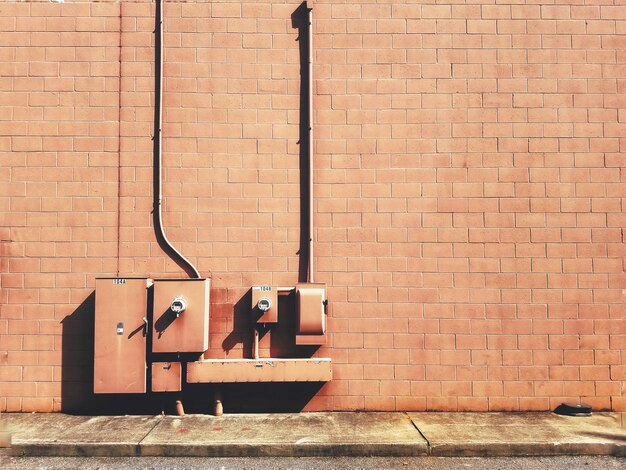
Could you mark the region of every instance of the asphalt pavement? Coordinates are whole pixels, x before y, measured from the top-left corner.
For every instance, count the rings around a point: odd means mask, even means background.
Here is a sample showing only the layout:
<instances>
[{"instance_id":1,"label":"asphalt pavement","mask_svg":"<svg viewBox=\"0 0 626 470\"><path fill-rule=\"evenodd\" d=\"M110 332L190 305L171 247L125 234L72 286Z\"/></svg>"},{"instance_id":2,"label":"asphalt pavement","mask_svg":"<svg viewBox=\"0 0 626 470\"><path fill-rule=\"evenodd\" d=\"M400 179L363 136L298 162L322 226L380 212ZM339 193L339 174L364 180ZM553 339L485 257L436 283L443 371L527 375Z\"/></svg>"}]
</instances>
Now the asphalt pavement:
<instances>
[{"instance_id":1,"label":"asphalt pavement","mask_svg":"<svg viewBox=\"0 0 626 470\"><path fill-rule=\"evenodd\" d=\"M469 469L474 470L571 470L579 469L592 470L622 470L624 466L624 458L604 456L515 457L422 457L244 457L234 458L114 457L0 457L0 468L7 470L126 470L134 469L169 470L186 470L190 469L217 470L253 469L258 470L317 470L321 469L344 470L384 470L388 469L459 470Z\"/></svg>"}]
</instances>

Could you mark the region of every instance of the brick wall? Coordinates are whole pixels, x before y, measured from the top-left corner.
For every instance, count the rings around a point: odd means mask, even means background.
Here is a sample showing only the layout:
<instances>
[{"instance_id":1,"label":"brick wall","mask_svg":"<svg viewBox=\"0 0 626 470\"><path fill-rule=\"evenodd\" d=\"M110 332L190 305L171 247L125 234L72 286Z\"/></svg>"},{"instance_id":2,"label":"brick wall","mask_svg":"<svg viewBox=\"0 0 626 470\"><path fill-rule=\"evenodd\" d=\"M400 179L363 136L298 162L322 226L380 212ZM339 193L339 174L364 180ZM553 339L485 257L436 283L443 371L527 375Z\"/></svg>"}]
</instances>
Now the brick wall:
<instances>
[{"instance_id":1,"label":"brick wall","mask_svg":"<svg viewBox=\"0 0 626 470\"><path fill-rule=\"evenodd\" d=\"M315 188L316 280L329 283L329 342L315 354L333 358L334 379L306 404L305 410L548 410L565 400L583 400L598 409L626 410L625 229L626 173L623 154L626 144L626 5L620 0L490 2L486 1L315 1ZM152 175L154 2L140 0L121 2L1 2L0 12L0 411L60 411L63 388L90 388L79 371L87 368L85 332L68 326L88 309L95 276L184 276L157 246L152 229ZM300 56L297 27L291 19L299 1L167 1L165 5L164 126L164 224L170 240L213 282L209 357L241 357L248 335L238 326L236 305L252 284L291 285L299 280L300 261Z\"/></svg>"}]
</instances>

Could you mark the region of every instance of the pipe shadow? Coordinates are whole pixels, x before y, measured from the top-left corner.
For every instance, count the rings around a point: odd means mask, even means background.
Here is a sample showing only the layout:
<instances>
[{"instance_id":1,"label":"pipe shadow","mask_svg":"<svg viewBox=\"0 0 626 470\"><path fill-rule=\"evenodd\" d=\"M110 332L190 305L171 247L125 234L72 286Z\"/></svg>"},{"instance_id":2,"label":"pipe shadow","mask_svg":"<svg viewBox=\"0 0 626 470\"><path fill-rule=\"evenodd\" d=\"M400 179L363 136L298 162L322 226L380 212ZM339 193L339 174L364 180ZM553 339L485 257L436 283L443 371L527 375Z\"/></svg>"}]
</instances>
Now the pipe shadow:
<instances>
[{"instance_id":1,"label":"pipe shadow","mask_svg":"<svg viewBox=\"0 0 626 470\"><path fill-rule=\"evenodd\" d=\"M308 89L310 81L308 63L309 41L309 23L307 2L303 1L293 12L291 16L292 28L298 30L299 59L300 71L299 132L299 138L300 198L300 238L299 251L298 282L306 282L308 270L309 232L310 230L308 213L311 204L309 186L309 145L310 133Z\"/></svg>"},{"instance_id":2,"label":"pipe shadow","mask_svg":"<svg viewBox=\"0 0 626 470\"><path fill-rule=\"evenodd\" d=\"M252 353L252 327L253 325L251 315L252 289L249 289L233 307L233 329L223 341L222 346L223 350L227 353L231 352L238 344L241 344L242 352L242 357L251 357Z\"/></svg>"}]
</instances>

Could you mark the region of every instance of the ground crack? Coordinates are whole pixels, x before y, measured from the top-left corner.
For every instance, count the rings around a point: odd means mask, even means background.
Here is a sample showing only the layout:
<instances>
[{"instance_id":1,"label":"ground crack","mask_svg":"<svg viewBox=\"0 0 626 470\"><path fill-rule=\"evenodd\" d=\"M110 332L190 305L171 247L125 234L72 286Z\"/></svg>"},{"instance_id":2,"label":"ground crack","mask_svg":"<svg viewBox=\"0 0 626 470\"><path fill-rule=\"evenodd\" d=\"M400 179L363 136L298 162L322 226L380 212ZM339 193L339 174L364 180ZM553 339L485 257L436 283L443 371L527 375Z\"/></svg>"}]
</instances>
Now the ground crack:
<instances>
[{"instance_id":1,"label":"ground crack","mask_svg":"<svg viewBox=\"0 0 626 470\"><path fill-rule=\"evenodd\" d=\"M425 435L419 428L407 412L405 414L411 422L413 426L418 432L425 441L426 441L427 445L427 451L428 455L431 455L431 444L427 437Z\"/></svg>"}]
</instances>

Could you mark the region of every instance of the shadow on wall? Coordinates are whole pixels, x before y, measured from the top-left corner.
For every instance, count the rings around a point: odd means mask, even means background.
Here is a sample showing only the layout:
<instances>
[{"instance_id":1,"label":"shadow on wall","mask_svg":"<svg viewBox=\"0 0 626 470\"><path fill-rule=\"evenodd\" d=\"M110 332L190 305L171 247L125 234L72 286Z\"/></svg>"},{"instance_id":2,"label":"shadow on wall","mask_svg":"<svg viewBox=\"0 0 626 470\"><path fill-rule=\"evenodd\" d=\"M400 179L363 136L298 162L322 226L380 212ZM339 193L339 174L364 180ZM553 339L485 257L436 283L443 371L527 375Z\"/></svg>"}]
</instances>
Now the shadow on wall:
<instances>
[{"instance_id":1,"label":"shadow on wall","mask_svg":"<svg viewBox=\"0 0 626 470\"><path fill-rule=\"evenodd\" d=\"M226 358L237 344L241 344L242 350L242 357L248 358L252 356L252 328L251 309L252 297L251 290L248 290L237 303L232 306L233 310L233 329L223 341L222 346L223 350L226 354ZM209 332L211 328L209 323Z\"/></svg>"},{"instance_id":2,"label":"shadow on wall","mask_svg":"<svg viewBox=\"0 0 626 470\"><path fill-rule=\"evenodd\" d=\"M295 292L291 292L288 296L279 296L278 303L278 323L272 326L270 341L270 357L285 358L310 357L319 349L320 345L296 345L295 341L297 326L296 301Z\"/></svg>"},{"instance_id":3,"label":"shadow on wall","mask_svg":"<svg viewBox=\"0 0 626 470\"><path fill-rule=\"evenodd\" d=\"M62 366L61 411L66 413L85 414L152 414L160 412L159 404L146 399L143 394L96 395L93 391L94 377L94 329L95 307L95 292L93 292L69 315L62 320Z\"/></svg>"},{"instance_id":4,"label":"shadow on wall","mask_svg":"<svg viewBox=\"0 0 626 470\"><path fill-rule=\"evenodd\" d=\"M70 412L80 408L87 402L93 401L93 356L95 291L93 292L79 305L73 313L67 316L61 321L62 326L62 412Z\"/></svg>"},{"instance_id":5,"label":"shadow on wall","mask_svg":"<svg viewBox=\"0 0 626 470\"><path fill-rule=\"evenodd\" d=\"M232 413L289 413L300 412L319 391L324 384L317 382L299 383L258 383L224 384L217 385L211 384L187 384L184 401L186 413L198 413L211 414L213 410L213 404L212 400L215 390L220 389L225 414Z\"/></svg>"}]
</instances>

